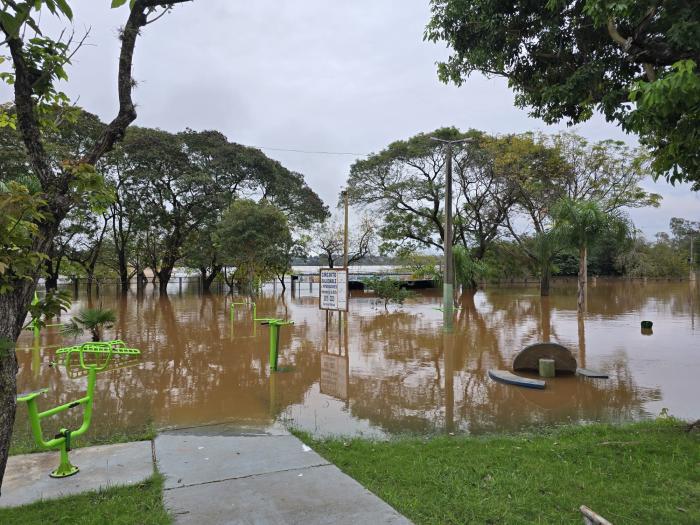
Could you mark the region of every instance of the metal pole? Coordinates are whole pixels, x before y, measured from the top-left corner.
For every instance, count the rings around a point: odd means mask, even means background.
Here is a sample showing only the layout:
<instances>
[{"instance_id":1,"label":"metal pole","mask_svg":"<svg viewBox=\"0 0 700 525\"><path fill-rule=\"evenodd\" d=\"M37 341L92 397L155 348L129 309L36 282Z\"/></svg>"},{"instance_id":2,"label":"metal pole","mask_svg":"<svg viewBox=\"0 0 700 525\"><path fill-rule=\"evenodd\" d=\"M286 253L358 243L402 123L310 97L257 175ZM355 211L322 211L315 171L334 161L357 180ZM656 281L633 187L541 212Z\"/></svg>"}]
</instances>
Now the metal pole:
<instances>
[{"instance_id":1,"label":"metal pole","mask_svg":"<svg viewBox=\"0 0 700 525\"><path fill-rule=\"evenodd\" d=\"M453 295L454 285L453 251L452 248L452 176L452 142L447 142L446 177L445 211L446 219L445 223L444 244L445 270L443 282L443 310L445 323L449 323L452 319L454 303Z\"/></svg>"},{"instance_id":2,"label":"metal pole","mask_svg":"<svg viewBox=\"0 0 700 525\"><path fill-rule=\"evenodd\" d=\"M696 280L696 276L694 266L694 236L691 232L690 239L690 268L689 279L690 281L694 281Z\"/></svg>"},{"instance_id":3,"label":"metal pole","mask_svg":"<svg viewBox=\"0 0 700 525\"><path fill-rule=\"evenodd\" d=\"M344 263L344 267L347 272L348 264L348 199L347 190L342 192L344 200L344 257L343 259Z\"/></svg>"},{"instance_id":4,"label":"metal pole","mask_svg":"<svg viewBox=\"0 0 700 525\"><path fill-rule=\"evenodd\" d=\"M346 274L347 276L348 270L348 209L348 197L347 190L343 190L344 206L344 256L343 261ZM339 314L339 325L342 318L343 314L341 311ZM349 293L346 289L346 294Z\"/></svg>"}]
</instances>

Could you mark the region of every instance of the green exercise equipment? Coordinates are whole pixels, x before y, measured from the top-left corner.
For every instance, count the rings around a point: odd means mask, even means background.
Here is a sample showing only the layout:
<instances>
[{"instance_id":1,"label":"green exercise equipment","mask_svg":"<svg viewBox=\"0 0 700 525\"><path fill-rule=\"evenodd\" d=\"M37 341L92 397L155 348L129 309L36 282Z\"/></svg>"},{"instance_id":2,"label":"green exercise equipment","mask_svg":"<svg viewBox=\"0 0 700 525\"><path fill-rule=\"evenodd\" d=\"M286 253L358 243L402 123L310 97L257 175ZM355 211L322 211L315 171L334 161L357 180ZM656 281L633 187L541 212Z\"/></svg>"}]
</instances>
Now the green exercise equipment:
<instances>
[{"instance_id":1,"label":"green exercise equipment","mask_svg":"<svg viewBox=\"0 0 700 525\"><path fill-rule=\"evenodd\" d=\"M58 448L60 452L60 462L58 467L48 475L54 478L64 478L75 474L79 471L78 467L71 464L67 453L71 450L72 440L86 432L90 426L92 414L96 373L106 370L113 356L118 355L132 356L140 355L140 350L127 348L123 341L116 340L105 342L92 342L59 349L55 354L65 356L64 364L69 368L72 355L78 354L80 368L87 371L88 382L86 396L39 413L37 403L37 397L48 392L48 388L17 395L17 402L27 402L28 413L33 436L36 443L40 448L45 450ZM70 430L62 427L52 440L44 441L43 434L40 420L84 404L83 421L78 430ZM86 362L84 354L90 354L95 358L102 359L100 364Z\"/></svg>"},{"instance_id":2,"label":"green exercise equipment","mask_svg":"<svg viewBox=\"0 0 700 525\"><path fill-rule=\"evenodd\" d=\"M279 340L279 327L287 325L293 325L295 322L281 319L268 318L270 319L259 319L258 321L263 325L268 325L270 329L269 348L269 354L270 370L274 372L278 370Z\"/></svg>"}]
</instances>

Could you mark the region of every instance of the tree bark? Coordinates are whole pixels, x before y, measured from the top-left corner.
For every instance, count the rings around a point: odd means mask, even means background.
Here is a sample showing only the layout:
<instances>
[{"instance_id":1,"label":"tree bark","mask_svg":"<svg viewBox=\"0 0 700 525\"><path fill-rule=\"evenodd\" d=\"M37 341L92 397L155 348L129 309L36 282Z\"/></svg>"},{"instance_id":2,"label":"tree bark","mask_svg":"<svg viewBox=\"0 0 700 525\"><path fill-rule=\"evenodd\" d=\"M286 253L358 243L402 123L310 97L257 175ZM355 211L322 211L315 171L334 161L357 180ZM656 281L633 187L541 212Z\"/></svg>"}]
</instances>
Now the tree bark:
<instances>
[{"instance_id":1,"label":"tree bark","mask_svg":"<svg viewBox=\"0 0 700 525\"><path fill-rule=\"evenodd\" d=\"M160 295L167 295L167 287L173 271L173 265L168 267L164 267L159 271L157 273L159 287L159 291Z\"/></svg>"},{"instance_id":2,"label":"tree bark","mask_svg":"<svg viewBox=\"0 0 700 525\"><path fill-rule=\"evenodd\" d=\"M577 304L578 310L582 312L586 310L587 294L587 248L585 244L580 247L578 279L578 285Z\"/></svg>"}]
</instances>

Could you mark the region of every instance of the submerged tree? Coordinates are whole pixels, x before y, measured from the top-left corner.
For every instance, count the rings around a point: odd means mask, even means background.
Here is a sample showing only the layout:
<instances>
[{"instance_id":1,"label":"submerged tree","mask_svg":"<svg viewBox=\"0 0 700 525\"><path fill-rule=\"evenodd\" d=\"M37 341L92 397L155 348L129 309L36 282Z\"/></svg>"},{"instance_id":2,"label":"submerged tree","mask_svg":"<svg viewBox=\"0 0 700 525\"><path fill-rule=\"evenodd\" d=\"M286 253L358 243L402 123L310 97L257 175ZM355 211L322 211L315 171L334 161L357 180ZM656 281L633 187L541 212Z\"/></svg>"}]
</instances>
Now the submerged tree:
<instances>
[{"instance_id":1,"label":"submerged tree","mask_svg":"<svg viewBox=\"0 0 700 525\"><path fill-rule=\"evenodd\" d=\"M557 233L564 240L579 250L578 290L577 297L577 303L579 310L585 310L586 304L588 263L587 259L589 246L604 230L613 231L617 237L624 238L627 233L627 224L620 216L605 212L595 201L577 201L567 198L559 202L554 213Z\"/></svg>"},{"instance_id":2,"label":"submerged tree","mask_svg":"<svg viewBox=\"0 0 700 525\"><path fill-rule=\"evenodd\" d=\"M109 309L93 308L88 308L80 312L77 316L73 317L69 323L62 328L62 334L74 337L81 336L85 329L90 331L93 342L101 341L102 332L105 329L113 327L116 320L115 312Z\"/></svg>"},{"instance_id":3,"label":"submerged tree","mask_svg":"<svg viewBox=\"0 0 700 525\"><path fill-rule=\"evenodd\" d=\"M386 277L372 277L362 280L366 290L372 290L384 303L385 310L388 311L388 304L391 303L402 305L406 299L412 297L414 293L403 288L399 280Z\"/></svg>"},{"instance_id":4,"label":"submerged tree","mask_svg":"<svg viewBox=\"0 0 700 525\"><path fill-rule=\"evenodd\" d=\"M246 291L251 291L255 280L269 278L279 271L280 255L286 252L286 247L293 242L286 217L278 208L266 202L259 203L249 200L238 200L233 203L224 214L217 228L216 236L220 247L224 264L235 268L234 277Z\"/></svg>"}]
</instances>

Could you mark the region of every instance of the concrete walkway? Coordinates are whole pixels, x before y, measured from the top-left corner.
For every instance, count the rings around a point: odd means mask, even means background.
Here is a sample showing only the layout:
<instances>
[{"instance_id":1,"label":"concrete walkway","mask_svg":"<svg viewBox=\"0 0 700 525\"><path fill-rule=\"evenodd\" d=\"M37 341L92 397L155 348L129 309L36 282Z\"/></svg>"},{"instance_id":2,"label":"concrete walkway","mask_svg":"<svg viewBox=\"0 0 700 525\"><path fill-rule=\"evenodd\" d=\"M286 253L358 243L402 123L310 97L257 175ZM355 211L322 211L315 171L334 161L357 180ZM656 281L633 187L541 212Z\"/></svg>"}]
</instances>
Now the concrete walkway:
<instances>
[{"instance_id":1,"label":"concrete walkway","mask_svg":"<svg viewBox=\"0 0 700 525\"><path fill-rule=\"evenodd\" d=\"M407 519L279 426L261 428L223 425L166 431L153 441L84 448L71 451L71 461L82 469L76 476L58 480L49 478L48 473L58 463L58 454L54 452L11 457L8 463L0 507L14 506L110 486L139 483L153 474L153 457L165 478L164 501L176 524L352 524L361 523L384 524L411 524Z\"/></svg>"},{"instance_id":2,"label":"concrete walkway","mask_svg":"<svg viewBox=\"0 0 700 525\"><path fill-rule=\"evenodd\" d=\"M408 520L380 499L314 452L295 437L280 429L246 429L218 426L166 432L155 438L155 450L159 469L166 477L164 501L178 524L360 524L411 524Z\"/></svg>"}]
</instances>

